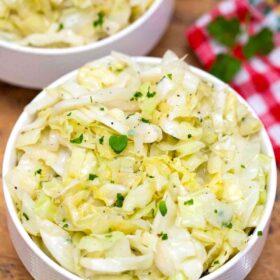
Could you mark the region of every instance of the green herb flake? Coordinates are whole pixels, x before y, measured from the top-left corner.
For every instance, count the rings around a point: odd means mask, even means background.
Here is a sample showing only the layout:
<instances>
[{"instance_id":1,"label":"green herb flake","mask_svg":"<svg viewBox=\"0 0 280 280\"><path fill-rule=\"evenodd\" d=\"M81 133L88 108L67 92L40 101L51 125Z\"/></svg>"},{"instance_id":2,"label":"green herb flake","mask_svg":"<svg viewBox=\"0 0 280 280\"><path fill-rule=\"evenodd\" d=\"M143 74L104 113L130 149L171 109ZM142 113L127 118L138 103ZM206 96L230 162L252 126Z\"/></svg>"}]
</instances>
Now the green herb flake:
<instances>
[{"instance_id":1,"label":"green herb flake","mask_svg":"<svg viewBox=\"0 0 280 280\"><path fill-rule=\"evenodd\" d=\"M104 141L104 136L103 136L101 137L100 137L98 141L100 142L98 143L102 145Z\"/></svg>"},{"instance_id":2,"label":"green herb flake","mask_svg":"<svg viewBox=\"0 0 280 280\"><path fill-rule=\"evenodd\" d=\"M192 138L192 134L188 134L188 139Z\"/></svg>"},{"instance_id":3,"label":"green herb flake","mask_svg":"<svg viewBox=\"0 0 280 280\"><path fill-rule=\"evenodd\" d=\"M218 210L216 208L214 211L215 214L218 214Z\"/></svg>"},{"instance_id":4,"label":"green herb flake","mask_svg":"<svg viewBox=\"0 0 280 280\"><path fill-rule=\"evenodd\" d=\"M168 240L168 235L169 234L162 232L158 234L158 238L159 237L163 240Z\"/></svg>"},{"instance_id":5,"label":"green herb flake","mask_svg":"<svg viewBox=\"0 0 280 280\"><path fill-rule=\"evenodd\" d=\"M105 110L104 107L100 107L100 111L104 111Z\"/></svg>"},{"instance_id":6,"label":"green herb flake","mask_svg":"<svg viewBox=\"0 0 280 280\"><path fill-rule=\"evenodd\" d=\"M69 225L66 223L63 225L63 228L68 228Z\"/></svg>"},{"instance_id":7,"label":"green herb flake","mask_svg":"<svg viewBox=\"0 0 280 280\"><path fill-rule=\"evenodd\" d=\"M106 234L105 237L108 238L112 238L112 234Z\"/></svg>"},{"instance_id":8,"label":"green herb flake","mask_svg":"<svg viewBox=\"0 0 280 280\"><path fill-rule=\"evenodd\" d=\"M194 200L192 199L190 199L186 201L185 200L184 205L193 205L194 204Z\"/></svg>"},{"instance_id":9,"label":"green herb flake","mask_svg":"<svg viewBox=\"0 0 280 280\"><path fill-rule=\"evenodd\" d=\"M223 222L222 225L224 227L231 229L233 226L231 222Z\"/></svg>"},{"instance_id":10,"label":"green herb flake","mask_svg":"<svg viewBox=\"0 0 280 280\"><path fill-rule=\"evenodd\" d=\"M159 202L159 210L162 216L165 216L167 213L167 209L166 202L162 200L162 201Z\"/></svg>"},{"instance_id":11,"label":"green herb flake","mask_svg":"<svg viewBox=\"0 0 280 280\"><path fill-rule=\"evenodd\" d=\"M219 54L218 55L210 70L211 73L225 82L230 82L238 72L240 70L241 66L241 61L231 55L227 54L221 54L223 53Z\"/></svg>"},{"instance_id":12,"label":"green herb flake","mask_svg":"<svg viewBox=\"0 0 280 280\"><path fill-rule=\"evenodd\" d=\"M121 193L117 193L116 202L116 207L117 207L121 208L123 205L124 198L122 194Z\"/></svg>"},{"instance_id":13,"label":"green herb flake","mask_svg":"<svg viewBox=\"0 0 280 280\"><path fill-rule=\"evenodd\" d=\"M163 233L161 237L162 240L167 240L168 238L168 234L167 233Z\"/></svg>"},{"instance_id":14,"label":"green herb flake","mask_svg":"<svg viewBox=\"0 0 280 280\"><path fill-rule=\"evenodd\" d=\"M89 174L88 179L88 180L92 181L98 177L96 174Z\"/></svg>"},{"instance_id":15,"label":"green herb flake","mask_svg":"<svg viewBox=\"0 0 280 280\"><path fill-rule=\"evenodd\" d=\"M220 264L219 260L216 260L212 263L215 265L216 265Z\"/></svg>"},{"instance_id":16,"label":"green herb flake","mask_svg":"<svg viewBox=\"0 0 280 280\"><path fill-rule=\"evenodd\" d=\"M150 92L150 88L149 86L148 91L146 95L148 98L151 98L155 96L156 94L155 90L154 92Z\"/></svg>"},{"instance_id":17,"label":"green herb flake","mask_svg":"<svg viewBox=\"0 0 280 280\"><path fill-rule=\"evenodd\" d=\"M241 164L240 167L244 169L247 167L243 164Z\"/></svg>"},{"instance_id":18,"label":"green herb flake","mask_svg":"<svg viewBox=\"0 0 280 280\"><path fill-rule=\"evenodd\" d=\"M34 173L35 177L37 175L41 175L42 173L42 169L37 169Z\"/></svg>"},{"instance_id":19,"label":"green herb flake","mask_svg":"<svg viewBox=\"0 0 280 280\"><path fill-rule=\"evenodd\" d=\"M82 134L78 137L70 140L70 143L75 144L81 144L83 141L83 134Z\"/></svg>"},{"instance_id":20,"label":"green herb flake","mask_svg":"<svg viewBox=\"0 0 280 280\"><path fill-rule=\"evenodd\" d=\"M218 16L212 21L208 24L207 29L210 34L215 40L224 45L230 47L234 45L238 35L240 34L241 30L240 23L238 19L237 18L227 19L226 18L222 16Z\"/></svg>"},{"instance_id":21,"label":"green herb flake","mask_svg":"<svg viewBox=\"0 0 280 280\"><path fill-rule=\"evenodd\" d=\"M104 22L104 16L105 16L103 12L99 12L97 15L97 19L93 22L93 26L96 27L102 27L102 26Z\"/></svg>"},{"instance_id":22,"label":"green herb flake","mask_svg":"<svg viewBox=\"0 0 280 280\"><path fill-rule=\"evenodd\" d=\"M118 154L122 152L126 147L128 143L128 137L125 135L117 135L119 136L114 135L109 137L109 144L113 151Z\"/></svg>"},{"instance_id":23,"label":"green herb flake","mask_svg":"<svg viewBox=\"0 0 280 280\"><path fill-rule=\"evenodd\" d=\"M132 98L129 100L131 101L135 100L136 101L141 97L144 95L139 91L138 91L134 93Z\"/></svg>"},{"instance_id":24,"label":"green herb flake","mask_svg":"<svg viewBox=\"0 0 280 280\"><path fill-rule=\"evenodd\" d=\"M243 118L242 116L241 121L244 122L246 118L244 116Z\"/></svg>"},{"instance_id":25,"label":"green herb flake","mask_svg":"<svg viewBox=\"0 0 280 280\"><path fill-rule=\"evenodd\" d=\"M69 116L73 115L72 114L72 112L70 112L66 115Z\"/></svg>"},{"instance_id":26,"label":"green herb flake","mask_svg":"<svg viewBox=\"0 0 280 280\"><path fill-rule=\"evenodd\" d=\"M147 174L148 178L154 178L154 176L148 175Z\"/></svg>"},{"instance_id":27,"label":"green herb flake","mask_svg":"<svg viewBox=\"0 0 280 280\"><path fill-rule=\"evenodd\" d=\"M22 214L27 221L29 220L29 219L28 215L24 212Z\"/></svg>"},{"instance_id":28,"label":"green herb flake","mask_svg":"<svg viewBox=\"0 0 280 280\"><path fill-rule=\"evenodd\" d=\"M59 25L57 31L58 32L59 32L64 29L64 27L63 23L59 23Z\"/></svg>"},{"instance_id":29,"label":"green herb flake","mask_svg":"<svg viewBox=\"0 0 280 280\"><path fill-rule=\"evenodd\" d=\"M166 75L169 80L172 80L173 78L173 77L172 73L169 73Z\"/></svg>"},{"instance_id":30,"label":"green herb flake","mask_svg":"<svg viewBox=\"0 0 280 280\"><path fill-rule=\"evenodd\" d=\"M90 98L90 102L93 103L93 99L91 95Z\"/></svg>"},{"instance_id":31,"label":"green herb flake","mask_svg":"<svg viewBox=\"0 0 280 280\"><path fill-rule=\"evenodd\" d=\"M263 237L263 232L262 231L258 231L257 234L257 236L261 237L262 235Z\"/></svg>"},{"instance_id":32,"label":"green herb flake","mask_svg":"<svg viewBox=\"0 0 280 280\"><path fill-rule=\"evenodd\" d=\"M244 47L243 50L244 55L249 59L256 55L266 55L268 54L274 49L275 45L273 41L273 32L267 27L263 27L259 32L254 35L250 37L248 41Z\"/></svg>"},{"instance_id":33,"label":"green herb flake","mask_svg":"<svg viewBox=\"0 0 280 280\"><path fill-rule=\"evenodd\" d=\"M147 119L143 118L141 118L141 121L145 123L149 123L151 122Z\"/></svg>"}]
</instances>

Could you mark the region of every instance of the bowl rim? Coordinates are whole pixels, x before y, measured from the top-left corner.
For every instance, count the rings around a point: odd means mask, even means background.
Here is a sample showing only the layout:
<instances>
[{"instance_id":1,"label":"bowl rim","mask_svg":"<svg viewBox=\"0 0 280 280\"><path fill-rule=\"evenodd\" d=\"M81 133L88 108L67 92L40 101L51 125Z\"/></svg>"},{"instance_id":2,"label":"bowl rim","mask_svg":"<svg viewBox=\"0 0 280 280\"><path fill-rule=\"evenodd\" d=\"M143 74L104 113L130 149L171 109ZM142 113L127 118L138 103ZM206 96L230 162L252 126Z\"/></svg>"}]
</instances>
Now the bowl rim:
<instances>
[{"instance_id":1,"label":"bowl rim","mask_svg":"<svg viewBox=\"0 0 280 280\"><path fill-rule=\"evenodd\" d=\"M38 247L24 228L21 223L18 216L11 196L7 185L5 181L5 176L13 163L14 153L14 145L17 137L23 125L29 122L30 115L25 109L18 118L12 130L6 145L3 161L2 175L4 197L7 211L19 234L30 249L47 265L61 275L70 279L77 280L82 280L82 278L74 274L66 269L49 257ZM239 252L218 269L200 278L202 280L213 280L221 276L239 262L256 244L260 238L266 238L257 236L257 231L265 231L269 223L275 200L277 185L277 171L275 157L270 139L264 127L263 127L260 134L261 136L262 144L266 154L272 158L270 169L269 180L267 186L267 201L260 221L254 232L250 237L248 242L243 250ZM259 118L247 102L232 88L211 74L199 68L190 65L191 70L197 75L203 79L207 80L230 89L231 91L235 93L239 101L244 104L255 117L260 120ZM76 69L58 79L49 85L47 88L52 88L74 78L77 73L78 69ZM161 58L151 57L145 57L132 57L135 61L142 64L155 65L161 62ZM39 101L43 98L46 93L44 89L28 104Z\"/></svg>"},{"instance_id":2,"label":"bowl rim","mask_svg":"<svg viewBox=\"0 0 280 280\"><path fill-rule=\"evenodd\" d=\"M67 55L80 53L101 48L111 44L117 41L122 39L133 32L137 29L149 19L153 16L154 13L158 10L160 6L168 1L174 1L172 0L155 0L152 4L140 17L130 24L121 30L114 34L98 41L88 43L88 44L66 48L43 48L23 46L18 44L15 42L11 42L0 40L0 47L10 49L18 52L27 54L52 56L53 55Z\"/></svg>"}]
</instances>

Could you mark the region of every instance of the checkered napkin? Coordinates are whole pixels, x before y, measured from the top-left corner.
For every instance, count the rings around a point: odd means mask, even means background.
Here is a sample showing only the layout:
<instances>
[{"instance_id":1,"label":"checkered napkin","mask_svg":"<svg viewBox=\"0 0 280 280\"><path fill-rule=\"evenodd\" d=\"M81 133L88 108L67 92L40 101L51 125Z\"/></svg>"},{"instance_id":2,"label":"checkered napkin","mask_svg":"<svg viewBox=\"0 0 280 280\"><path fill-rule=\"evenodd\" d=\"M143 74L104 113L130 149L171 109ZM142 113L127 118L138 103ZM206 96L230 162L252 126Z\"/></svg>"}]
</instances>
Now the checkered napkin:
<instances>
[{"instance_id":1,"label":"checkered napkin","mask_svg":"<svg viewBox=\"0 0 280 280\"><path fill-rule=\"evenodd\" d=\"M273 144L277 162L280 166L280 5L278 0L231 0L222 2L218 6L207 14L203 16L191 27L187 30L186 35L189 44L196 54L205 68L209 70L213 64L218 54L230 52L237 58L242 60L241 69L230 83L233 88L243 96L259 116L263 122L267 130ZM217 16L223 16L227 18L237 17L241 22L246 22L248 27L238 40L233 48L228 48L214 40L207 31L207 27L210 22L214 20ZM247 41L248 37L255 33L265 26L269 27L273 32L275 47L267 56L256 56L248 60L246 60L242 52L242 46ZM249 12L250 16L249 23L247 16Z\"/></svg>"}]
</instances>

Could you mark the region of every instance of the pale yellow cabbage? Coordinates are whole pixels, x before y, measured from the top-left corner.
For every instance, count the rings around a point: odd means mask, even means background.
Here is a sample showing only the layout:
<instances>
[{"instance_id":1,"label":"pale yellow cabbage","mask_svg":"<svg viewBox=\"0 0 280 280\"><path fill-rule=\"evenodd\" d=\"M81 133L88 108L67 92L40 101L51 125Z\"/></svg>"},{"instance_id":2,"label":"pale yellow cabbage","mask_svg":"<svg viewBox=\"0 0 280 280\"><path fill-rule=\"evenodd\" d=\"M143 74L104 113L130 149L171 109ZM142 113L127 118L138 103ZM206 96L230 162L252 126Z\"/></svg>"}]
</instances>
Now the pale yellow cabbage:
<instances>
[{"instance_id":1,"label":"pale yellow cabbage","mask_svg":"<svg viewBox=\"0 0 280 280\"><path fill-rule=\"evenodd\" d=\"M25 109L34 116L34 120L23 129L17 140L18 162L6 177L22 223L27 232L43 244L42 248L64 267L86 279L197 280L204 273L213 272L246 246L250 233L258 226L266 201L266 190L270 159L262 153L259 132L262 126L227 87L216 86L193 73L187 64L168 51L160 64L154 66L137 63L130 58L117 53L83 67L78 71L76 80L67 82L53 89L46 89L42 101L36 101Z\"/></svg>"}]
</instances>

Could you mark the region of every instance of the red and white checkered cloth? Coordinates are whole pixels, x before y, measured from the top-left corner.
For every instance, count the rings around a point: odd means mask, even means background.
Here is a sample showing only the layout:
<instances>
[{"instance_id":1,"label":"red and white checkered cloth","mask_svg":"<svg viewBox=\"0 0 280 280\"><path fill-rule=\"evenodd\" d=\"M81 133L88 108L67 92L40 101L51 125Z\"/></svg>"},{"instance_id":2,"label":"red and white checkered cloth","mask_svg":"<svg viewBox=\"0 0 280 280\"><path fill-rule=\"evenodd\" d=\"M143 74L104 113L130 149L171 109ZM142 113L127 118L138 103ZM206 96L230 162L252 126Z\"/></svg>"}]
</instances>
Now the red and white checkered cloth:
<instances>
[{"instance_id":1,"label":"red and white checkered cloth","mask_svg":"<svg viewBox=\"0 0 280 280\"><path fill-rule=\"evenodd\" d=\"M279 15L280 5L277 5L270 10L265 6L266 0L231 0L229 1L224 1L216 8L200 18L192 27L187 30L186 35L189 44L196 54L205 68L210 69L218 53L228 53L230 50L213 39L207 31L207 25L218 16L224 16L227 18L238 17L241 22L248 21L247 15L249 11L251 16L247 33L243 34L233 49L233 55L242 60L242 68L231 83L232 87L243 96L259 116L263 122L267 130L273 144L277 162L280 166L280 31L280 12ZM269 55L255 57L247 61L242 53L242 46L247 39L249 35L253 34L266 25L274 31L275 48Z\"/></svg>"}]
</instances>

